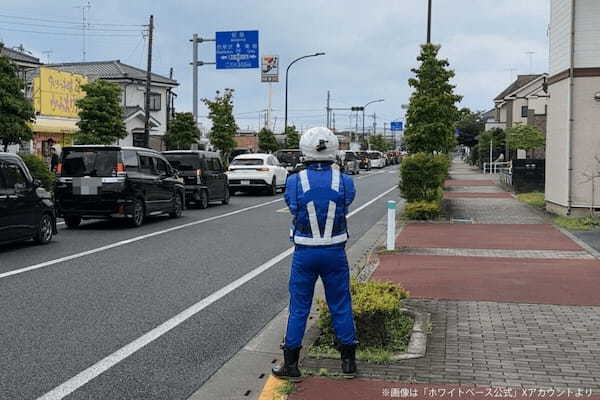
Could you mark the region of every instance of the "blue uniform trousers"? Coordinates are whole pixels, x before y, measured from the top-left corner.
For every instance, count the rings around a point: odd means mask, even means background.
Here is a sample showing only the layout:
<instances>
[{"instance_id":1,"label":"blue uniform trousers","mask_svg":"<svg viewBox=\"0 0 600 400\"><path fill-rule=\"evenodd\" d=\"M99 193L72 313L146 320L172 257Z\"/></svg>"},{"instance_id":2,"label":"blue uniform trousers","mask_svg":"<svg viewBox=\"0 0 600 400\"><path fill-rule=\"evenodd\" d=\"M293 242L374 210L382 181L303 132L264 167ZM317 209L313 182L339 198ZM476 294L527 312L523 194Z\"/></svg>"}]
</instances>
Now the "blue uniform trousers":
<instances>
[{"instance_id":1,"label":"blue uniform trousers","mask_svg":"<svg viewBox=\"0 0 600 400\"><path fill-rule=\"evenodd\" d=\"M286 348L293 349L300 347L305 331L307 320L310 312L316 280L320 276L324 285L327 303L331 314L334 330L338 339L341 344L355 344L356 340L349 284L349 269L344 244L335 246L315 247L297 245L293 256L289 285L290 299L289 315L285 343Z\"/></svg>"}]
</instances>

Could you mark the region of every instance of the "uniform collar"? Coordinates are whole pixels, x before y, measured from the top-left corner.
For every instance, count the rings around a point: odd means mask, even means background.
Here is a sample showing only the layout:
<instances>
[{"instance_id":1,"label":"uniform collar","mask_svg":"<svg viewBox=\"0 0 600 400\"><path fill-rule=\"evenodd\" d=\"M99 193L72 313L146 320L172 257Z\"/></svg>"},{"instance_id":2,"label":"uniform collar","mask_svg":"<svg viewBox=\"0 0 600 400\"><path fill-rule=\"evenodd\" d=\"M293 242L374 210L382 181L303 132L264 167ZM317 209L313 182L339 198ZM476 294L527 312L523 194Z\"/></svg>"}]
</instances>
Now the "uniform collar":
<instances>
[{"instance_id":1,"label":"uniform collar","mask_svg":"<svg viewBox=\"0 0 600 400\"><path fill-rule=\"evenodd\" d=\"M324 170L326 171L331 169L333 164L324 162L325 163L317 162L313 162L308 164L307 164L306 168L310 170Z\"/></svg>"}]
</instances>

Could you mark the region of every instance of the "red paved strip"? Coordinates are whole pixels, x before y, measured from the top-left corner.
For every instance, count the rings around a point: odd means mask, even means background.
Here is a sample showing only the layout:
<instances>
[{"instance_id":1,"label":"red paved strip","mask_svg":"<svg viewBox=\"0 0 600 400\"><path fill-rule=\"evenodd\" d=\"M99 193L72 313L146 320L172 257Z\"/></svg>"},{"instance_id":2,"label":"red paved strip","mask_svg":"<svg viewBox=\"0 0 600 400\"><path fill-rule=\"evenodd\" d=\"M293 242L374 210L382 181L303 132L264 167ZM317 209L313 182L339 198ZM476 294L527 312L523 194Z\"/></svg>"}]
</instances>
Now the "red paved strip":
<instances>
[{"instance_id":1,"label":"red paved strip","mask_svg":"<svg viewBox=\"0 0 600 400\"><path fill-rule=\"evenodd\" d=\"M495 193L485 192L444 192L444 199L449 199L472 198L508 198L512 199L514 197L510 193L506 192L499 192Z\"/></svg>"},{"instance_id":2,"label":"red paved strip","mask_svg":"<svg viewBox=\"0 0 600 400\"><path fill-rule=\"evenodd\" d=\"M427 248L461 248L484 249L529 250L548 250L581 251L581 247L551 225L547 224L420 224L416 223L407 225L399 235L396 242L398 247Z\"/></svg>"},{"instance_id":3,"label":"red paved strip","mask_svg":"<svg viewBox=\"0 0 600 400\"><path fill-rule=\"evenodd\" d=\"M445 181L445 186L496 186L496 182L492 180L456 180L450 179Z\"/></svg>"},{"instance_id":4,"label":"red paved strip","mask_svg":"<svg viewBox=\"0 0 600 400\"><path fill-rule=\"evenodd\" d=\"M509 302L600 306L600 291L597 286L600 281L600 262L596 260L519 259L451 256L434 256L400 255L384 255L380 257L380 264L372 279L397 282L410 291L411 297L452 300Z\"/></svg>"},{"instance_id":5,"label":"red paved strip","mask_svg":"<svg viewBox=\"0 0 600 400\"><path fill-rule=\"evenodd\" d=\"M551 389L550 383L542 388L535 388L481 387L462 385L418 384L389 381L356 379L350 380L331 379L320 377L310 377L297 384L297 391L287 397L291 400L388 400L396 398L423 400L461 399L478 400L501 398L518 400L559 397L566 400L583 399L600 400L599 390L581 388L580 396L576 396L578 387L571 388L569 394L568 389Z\"/></svg>"}]
</instances>

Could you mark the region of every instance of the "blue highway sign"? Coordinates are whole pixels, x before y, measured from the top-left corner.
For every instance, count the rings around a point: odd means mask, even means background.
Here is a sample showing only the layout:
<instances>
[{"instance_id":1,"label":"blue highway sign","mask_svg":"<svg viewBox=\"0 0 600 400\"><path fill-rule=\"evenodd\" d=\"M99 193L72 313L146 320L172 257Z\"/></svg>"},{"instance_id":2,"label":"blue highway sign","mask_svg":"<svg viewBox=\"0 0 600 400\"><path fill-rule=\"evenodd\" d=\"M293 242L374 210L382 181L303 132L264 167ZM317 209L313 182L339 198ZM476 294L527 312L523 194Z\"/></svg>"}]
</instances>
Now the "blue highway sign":
<instances>
[{"instance_id":1,"label":"blue highway sign","mask_svg":"<svg viewBox=\"0 0 600 400\"><path fill-rule=\"evenodd\" d=\"M390 130L393 131L403 131L403 122L401 121L395 121L390 123Z\"/></svg>"},{"instance_id":2,"label":"blue highway sign","mask_svg":"<svg viewBox=\"0 0 600 400\"><path fill-rule=\"evenodd\" d=\"M215 38L216 56L216 69L234 69L255 68L259 68L259 44L258 42L259 34L258 30L252 31L234 31L216 32Z\"/></svg>"}]
</instances>

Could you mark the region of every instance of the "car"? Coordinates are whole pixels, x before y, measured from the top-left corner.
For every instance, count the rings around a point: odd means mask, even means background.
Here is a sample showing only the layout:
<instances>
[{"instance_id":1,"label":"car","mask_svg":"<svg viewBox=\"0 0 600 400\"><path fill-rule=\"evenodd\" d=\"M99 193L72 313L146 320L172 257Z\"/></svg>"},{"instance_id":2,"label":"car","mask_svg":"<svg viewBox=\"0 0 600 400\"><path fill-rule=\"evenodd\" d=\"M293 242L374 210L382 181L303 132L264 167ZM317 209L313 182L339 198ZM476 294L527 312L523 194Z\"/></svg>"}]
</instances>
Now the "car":
<instances>
[{"instance_id":1,"label":"car","mask_svg":"<svg viewBox=\"0 0 600 400\"><path fill-rule=\"evenodd\" d=\"M276 152L275 156L278 160L281 166L285 168L288 172L288 174L293 174L298 172L304 168L302 161L303 156L301 150L297 149L281 149Z\"/></svg>"},{"instance_id":2,"label":"car","mask_svg":"<svg viewBox=\"0 0 600 400\"><path fill-rule=\"evenodd\" d=\"M368 151L358 151L356 153L359 159L359 168L369 170L372 168L371 161L368 155Z\"/></svg>"},{"instance_id":3,"label":"car","mask_svg":"<svg viewBox=\"0 0 600 400\"><path fill-rule=\"evenodd\" d=\"M340 166L341 171L347 174L355 175L360 173L360 163L359 158L355 152L350 150L342 150L338 152L337 161Z\"/></svg>"},{"instance_id":4,"label":"car","mask_svg":"<svg viewBox=\"0 0 600 400\"><path fill-rule=\"evenodd\" d=\"M275 195L278 189L285 189L285 186L288 173L286 168L282 167L277 159L274 155L261 153L256 153L237 156L232 161L227 172L229 183L230 193L234 194L238 191L242 191L247 192L259 189L267 190L269 194Z\"/></svg>"},{"instance_id":5,"label":"car","mask_svg":"<svg viewBox=\"0 0 600 400\"><path fill-rule=\"evenodd\" d=\"M384 158L382 153L378 151L367 151L368 156L370 160L371 166L373 168L383 168L386 166L385 162L385 158Z\"/></svg>"},{"instance_id":6,"label":"car","mask_svg":"<svg viewBox=\"0 0 600 400\"><path fill-rule=\"evenodd\" d=\"M239 148L234 148L229 154L228 162L229 161L230 162L237 156L243 154L250 154L252 153L251 149L247 148L237 147Z\"/></svg>"},{"instance_id":7,"label":"car","mask_svg":"<svg viewBox=\"0 0 600 400\"><path fill-rule=\"evenodd\" d=\"M160 152L145 148L98 145L79 145L63 147L61 159L57 170L58 180L55 190L55 198L59 216L63 217L68 228L77 228L83 219L112 218L128 219L134 227L142 225L147 216L166 214L174 218L181 216L185 203L185 190L175 170Z\"/></svg>"},{"instance_id":8,"label":"car","mask_svg":"<svg viewBox=\"0 0 600 400\"><path fill-rule=\"evenodd\" d=\"M51 194L42 187L39 181L34 179L24 162L18 155L0 152L0 244L33 239L36 243L43 244L49 243L57 232L56 214Z\"/></svg>"},{"instance_id":9,"label":"car","mask_svg":"<svg viewBox=\"0 0 600 400\"><path fill-rule=\"evenodd\" d=\"M163 156L168 160L172 167L176 169L179 177L183 179L186 197L186 204L192 203L198 208L204 209L208 207L209 202L219 201L223 204L229 204L230 196L227 177L218 153L214 152L195 150L176 150L162 152Z\"/></svg>"}]
</instances>

